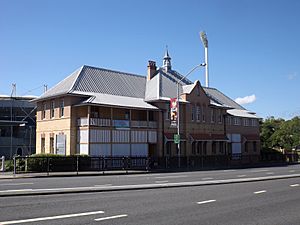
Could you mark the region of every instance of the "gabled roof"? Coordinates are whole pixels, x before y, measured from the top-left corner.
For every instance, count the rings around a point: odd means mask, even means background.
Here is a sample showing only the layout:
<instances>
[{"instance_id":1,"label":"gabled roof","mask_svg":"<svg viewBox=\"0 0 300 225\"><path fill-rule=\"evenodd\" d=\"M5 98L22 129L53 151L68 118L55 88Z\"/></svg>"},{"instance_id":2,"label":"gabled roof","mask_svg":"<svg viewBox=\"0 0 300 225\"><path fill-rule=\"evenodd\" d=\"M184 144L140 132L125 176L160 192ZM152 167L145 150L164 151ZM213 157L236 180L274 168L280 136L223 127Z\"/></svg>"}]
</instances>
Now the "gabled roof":
<instances>
[{"instance_id":1,"label":"gabled roof","mask_svg":"<svg viewBox=\"0 0 300 225\"><path fill-rule=\"evenodd\" d=\"M205 87L203 87L204 90L210 99L214 101L216 103L224 106L233 108L238 109L245 110L245 108L244 108L233 100L215 88Z\"/></svg>"},{"instance_id":2,"label":"gabled roof","mask_svg":"<svg viewBox=\"0 0 300 225\"><path fill-rule=\"evenodd\" d=\"M160 68L157 72L157 74L150 80L146 82L145 99L145 101L161 100L163 99L176 98L177 96L177 82L183 78L183 76L177 72L173 70L170 70L166 71L162 68ZM191 81L185 78L180 82L179 89L179 94L183 94L183 85L189 85L193 84Z\"/></svg>"},{"instance_id":3,"label":"gabled roof","mask_svg":"<svg viewBox=\"0 0 300 225\"><path fill-rule=\"evenodd\" d=\"M133 74L116 71L88 66L85 65L74 72L45 93L37 99L38 101L44 99L65 94L74 94L79 91L80 92L101 93L120 96L125 96L139 98L144 98L144 90L146 81L146 77L144 76Z\"/></svg>"}]
</instances>

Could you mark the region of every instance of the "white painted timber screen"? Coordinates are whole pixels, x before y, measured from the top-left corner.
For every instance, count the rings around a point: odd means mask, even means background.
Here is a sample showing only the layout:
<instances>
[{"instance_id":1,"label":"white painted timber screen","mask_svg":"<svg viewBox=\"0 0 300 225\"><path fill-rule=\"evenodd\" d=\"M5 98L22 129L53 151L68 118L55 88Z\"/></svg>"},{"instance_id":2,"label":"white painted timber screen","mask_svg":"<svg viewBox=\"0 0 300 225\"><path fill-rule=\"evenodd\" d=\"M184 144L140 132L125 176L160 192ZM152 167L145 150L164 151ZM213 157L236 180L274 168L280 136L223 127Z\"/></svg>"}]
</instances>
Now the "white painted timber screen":
<instances>
[{"instance_id":1,"label":"white painted timber screen","mask_svg":"<svg viewBox=\"0 0 300 225\"><path fill-rule=\"evenodd\" d=\"M117 142L129 142L130 135L130 131L128 130L113 130L112 135L112 142L116 143Z\"/></svg>"},{"instance_id":2,"label":"white painted timber screen","mask_svg":"<svg viewBox=\"0 0 300 225\"><path fill-rule=\"evenodd\" d=\"M130 156L130 144L112 144L112 156Z\"/></svg>"},{"instance_id":3,"label":"white painted timber screen","mask_svg":"<svg viewBox=\"0 0 300 225\"><path fill-rule=\"evenodd\" d=\"M81 128L78 132L78 143L88 143L88 130L82 129Z\"/></svg>"},{"instance_id":4,"label":"white painted timber screen","mask_svg":"<svg viewBox=\"0 0 300 225\"><path fill-rule=\"evenodd\" d=\"M131 156L140 156L147 157L148 155L148 144L132 144L131 147Z\"/></svg>"},{"instance_id":5,"label":"white painted timber screen","mask_svg":"<svg viewBox=\"0 0 300 225\"><path fill-rule=\"evenodd\" d=\"M90 155L93 156L111 156L111 145L109 144L90 144Z\"/></svg>"},{"instance_id":6,"label":"white painted timber screen","mask_svg":"<svg viewBox=\"0 0 300 225\"><path fill-rule=\"evenodd\" d=\"M92 143L99 142L97 143L102 142L110 142L111 140L111 134L110 130L99 130L94 129L90 130L90 142Z\"/></svg>"},{"instance_id":7,"label":"white painted timber screen","mask_svg":"<svg viewBox=\"0 0 300 225\"><path fill-rule=\"evenodd\" d=\"M147 131L131 131L131 142L145 142L143 143L147 142Z\"/></svg>"},{"instance_id":8,"label":"white painted timber screen","mask_svg":"<svg viewBox=\"0 0 300 225\"><path fill-rule=\"evenodd\" d=\"M155 131L148 131L148 142L151 143L157 143L157 132Z\"/></svg>"}]
</instances>

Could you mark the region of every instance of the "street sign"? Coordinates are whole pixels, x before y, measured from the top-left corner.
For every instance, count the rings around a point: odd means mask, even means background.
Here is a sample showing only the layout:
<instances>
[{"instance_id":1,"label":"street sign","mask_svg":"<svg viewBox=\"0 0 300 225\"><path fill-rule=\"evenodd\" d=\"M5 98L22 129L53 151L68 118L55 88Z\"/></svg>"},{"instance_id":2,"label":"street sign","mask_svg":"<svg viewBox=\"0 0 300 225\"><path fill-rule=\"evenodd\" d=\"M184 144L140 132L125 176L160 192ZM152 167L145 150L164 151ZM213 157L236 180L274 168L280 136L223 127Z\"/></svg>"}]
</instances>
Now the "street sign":
<instances>
[{"instance_id":1,"label":"street sign","mask_svg":"<svg viewBox=\"0 0 300 225\"><path fill-rule=\"evenodd\" d=\"M174 142L175 144L179 144L180 142L180 135L176 134L174 134Z\"/></svg>"}]
</instances>

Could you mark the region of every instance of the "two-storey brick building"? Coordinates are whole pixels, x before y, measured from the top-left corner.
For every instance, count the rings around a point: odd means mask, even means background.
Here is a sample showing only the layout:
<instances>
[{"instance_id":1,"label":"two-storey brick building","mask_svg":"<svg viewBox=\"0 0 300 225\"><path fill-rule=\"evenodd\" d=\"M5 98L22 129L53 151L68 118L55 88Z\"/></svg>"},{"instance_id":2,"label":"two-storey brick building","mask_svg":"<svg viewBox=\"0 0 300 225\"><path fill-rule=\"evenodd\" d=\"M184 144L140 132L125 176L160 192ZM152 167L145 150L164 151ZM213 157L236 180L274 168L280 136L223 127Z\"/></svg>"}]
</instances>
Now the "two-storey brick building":
<instances>
[{"instance_id":1,"label":"two-storey brick building","mask_svg":"<svg viewBox=\"0 0 300 225\"><path fill-rule=\"evenodd\" d=\"M37 99L37 118L36 145L37 153L54 153L67 155L78 154L84 154L96 156L151 156L158 157L179 155L173 139L178 130L170 125L170 98L176 98L177 90L177 82L183 78L181 74L172 69L170 56L166 52L162 67L157 68L155 62L149 61L147 76L138 75L88 66L81 67ZM180 83L179 89L180 95L180 122L181 156L241 154L245 155L250 154L259 155L260 150L258 117L241 106L215 88L202 87L199 81L192 82L184 78Z\"/></svg>"}]
</instances>

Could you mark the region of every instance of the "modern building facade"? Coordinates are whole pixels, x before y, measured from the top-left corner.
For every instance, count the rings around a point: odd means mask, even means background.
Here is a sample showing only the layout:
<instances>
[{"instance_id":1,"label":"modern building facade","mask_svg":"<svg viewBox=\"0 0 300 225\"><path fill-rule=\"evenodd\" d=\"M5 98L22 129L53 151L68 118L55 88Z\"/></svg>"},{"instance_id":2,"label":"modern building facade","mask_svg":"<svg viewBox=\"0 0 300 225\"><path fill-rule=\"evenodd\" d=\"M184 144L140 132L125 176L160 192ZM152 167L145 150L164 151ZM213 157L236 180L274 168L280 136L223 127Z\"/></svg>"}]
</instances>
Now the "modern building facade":
<instances>
[{"instance_id":1,"label":"modern building facade","mask_svg":"<svg viewBox=\"0 0 300 225\"><path fill-rule=\"evenodd\" d=\"M18 97L6 96L2 95L0 98L0 156L4 156L7 158L11 158L15 155L21 155L21 156L33 154L35 153L35 145L36 141L35 137L36 123L35 114L36 116L36 104L31 102L34 98L30 96Z\"/></svg>"},{"instance_id":2,"label":"modern building facade","mask_svg":"<svg viewBox=\"0 0 300 225\"><path fill-rule=\"evenodd\" d=\"M34 101L37 103L37 114L36 145L37 153L51 153L67 155L82 154L97 156L147 156L152 157L177 156L178 152L174 140L174 136L177 132L177 128L172 127L170 121L170 98L177 98L177 84L184 76L172 69L170 55L166 52L162 67L157 68L155 62L149 60L147 76L138 75L105 69L88 66L83 66L74 72ZM260 149L258 117L253 113L248 111L218 90L214 88L202 87L199 81L192 82L186 78L181 81L179 86L180 100L180 154L184 156L223 155L233 154L248 155L260 155Z\"/></svg>"}]
</instances>

